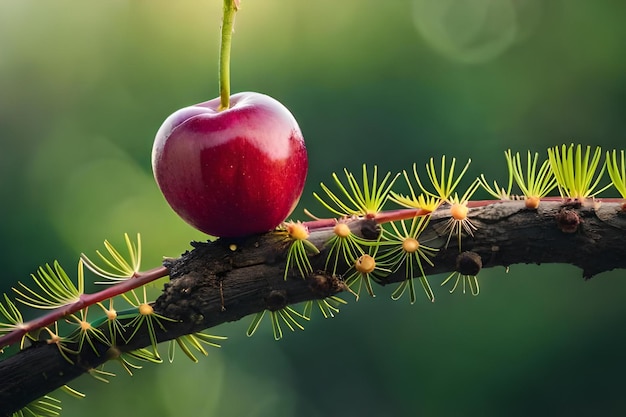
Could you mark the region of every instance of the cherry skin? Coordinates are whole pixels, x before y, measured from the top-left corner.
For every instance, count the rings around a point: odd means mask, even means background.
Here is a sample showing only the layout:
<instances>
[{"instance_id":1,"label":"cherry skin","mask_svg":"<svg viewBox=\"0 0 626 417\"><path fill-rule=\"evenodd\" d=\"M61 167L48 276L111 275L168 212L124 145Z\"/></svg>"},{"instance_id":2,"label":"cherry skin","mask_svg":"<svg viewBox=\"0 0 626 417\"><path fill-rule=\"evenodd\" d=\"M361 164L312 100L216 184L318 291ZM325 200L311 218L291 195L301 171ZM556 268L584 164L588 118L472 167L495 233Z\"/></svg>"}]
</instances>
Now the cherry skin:
<instances>
[{"instance_id":1,"label":"cherry skin","mask_svg":"<svg viewBox=\"0 0 626 417\"><path fill-rule=\"evenodd\" d=\"M219 237L237 237L271 231L289 216L298 202L303 190L308 167L307 151L301 131L293 115L278 101L266 95L252 92L232 94L229 109L219 110L219 98L180 109L167 118L157 132L152 151L152 166L156 181L169 205L184 220L202 232Z\"/></svg>"}]
</instances>

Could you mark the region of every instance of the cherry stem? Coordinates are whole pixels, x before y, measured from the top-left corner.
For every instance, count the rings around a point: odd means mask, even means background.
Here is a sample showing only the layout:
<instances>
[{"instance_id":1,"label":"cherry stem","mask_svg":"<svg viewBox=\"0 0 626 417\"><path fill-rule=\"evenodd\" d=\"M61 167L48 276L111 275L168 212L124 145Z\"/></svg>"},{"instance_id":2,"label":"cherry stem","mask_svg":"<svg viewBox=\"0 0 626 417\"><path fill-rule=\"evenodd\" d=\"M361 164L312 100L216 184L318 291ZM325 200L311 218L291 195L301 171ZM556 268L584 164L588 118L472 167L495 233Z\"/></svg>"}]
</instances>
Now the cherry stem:
<instances>
[{"instance_id":1,"label":"cherry stem","mask_svg":"<svg viewBox=\"0 0 626 417\"><path fill-rule=\"evenodd\" d=\"M224 110L229 108L230 104L230 56L235 16L239 2L238 0L224 0L223 13L223 20L221 30L221 40L219 58L219 75L220 103L219 110Z\"/></svg>"}]
</instances>

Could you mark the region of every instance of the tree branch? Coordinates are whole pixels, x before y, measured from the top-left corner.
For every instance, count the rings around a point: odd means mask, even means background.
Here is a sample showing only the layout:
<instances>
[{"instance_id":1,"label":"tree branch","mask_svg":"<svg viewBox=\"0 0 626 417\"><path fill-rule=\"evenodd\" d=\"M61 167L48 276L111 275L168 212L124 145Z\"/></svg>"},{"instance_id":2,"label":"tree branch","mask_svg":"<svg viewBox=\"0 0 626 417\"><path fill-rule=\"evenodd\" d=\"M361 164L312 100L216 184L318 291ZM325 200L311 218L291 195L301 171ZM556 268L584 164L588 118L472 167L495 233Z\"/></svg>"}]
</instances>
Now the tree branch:
<instances>
[{"instance_id":1,"label":"tree branch","mask_svg":"<svg viewBox=\"0 0 626 417\"><path fill-rule=\"evenodd\" d=\"M288 243L284 236L273 233L236 240L222 239L208 243L192 243L193 249L176 259L168 259L163 263L169 270L171 279L153 305L155 312L176 321L161 321L165 329L155 329L160 342L203 330L265 310L275 310L304 301L329 297L347 289L340 277L324 270L328 248L323 246L333 235L332 227L313 230L309 240L320 250L320 254L310 257L314 272L304 279L295 274L284 280L285 256ZM620 203L543 201L537 210L526 210L523 201L503 201L472 208L468 216L477 229L474 236L463 237L461 253L454 238L449 239L447 224L449 215L444 207L433 213L428 227L422 234L419 240L439 249L433 260L434 266L423 265L427 276L457 271L473 276L482 268L527 263L561 263L579 266L585 279L605 271L626 267L626 246L624 242L626 216ZM96 352L86 347L77 355L70 355L73 364L62 357L57 345L39 342L0 362L0 415L7 416L46 394L123 353L150 345L150 337L144 325L128 343L120 340L114 348L96 342ZM350 228L356 234L369 239L375 238L377 226L373 220L354 219L349 221ZM379 283L383 285L404 281L405 276L403 268ZM71 343L67 348L78 350Z\"/></svg>"}]
</instances>

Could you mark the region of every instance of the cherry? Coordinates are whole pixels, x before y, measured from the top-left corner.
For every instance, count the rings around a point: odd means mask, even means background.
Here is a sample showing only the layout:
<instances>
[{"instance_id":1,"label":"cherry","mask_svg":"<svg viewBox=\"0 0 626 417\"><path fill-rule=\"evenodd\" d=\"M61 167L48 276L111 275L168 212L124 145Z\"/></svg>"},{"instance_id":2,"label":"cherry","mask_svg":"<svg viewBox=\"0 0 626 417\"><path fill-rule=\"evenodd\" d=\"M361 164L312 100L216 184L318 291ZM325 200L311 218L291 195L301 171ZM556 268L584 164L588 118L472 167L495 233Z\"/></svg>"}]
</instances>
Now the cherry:
<instances>
[{"instance_id":1,"label":"cherry","mask_svg":"<svg viewBox=\"0 0 626 417\"><path fill-rule=\"evenodd\" d=\"M152 151L152 165L156 181L169 205L184 220L202 232L219 237L238 237L272 230L287 218L295 207L303 191L308 165L305 143L298 124L288 109L275 99L261 93L246 92L230 95L230 106L220 111L220 97L178 110L167 118L157 132Z\"/></svg>"}]
</instances>

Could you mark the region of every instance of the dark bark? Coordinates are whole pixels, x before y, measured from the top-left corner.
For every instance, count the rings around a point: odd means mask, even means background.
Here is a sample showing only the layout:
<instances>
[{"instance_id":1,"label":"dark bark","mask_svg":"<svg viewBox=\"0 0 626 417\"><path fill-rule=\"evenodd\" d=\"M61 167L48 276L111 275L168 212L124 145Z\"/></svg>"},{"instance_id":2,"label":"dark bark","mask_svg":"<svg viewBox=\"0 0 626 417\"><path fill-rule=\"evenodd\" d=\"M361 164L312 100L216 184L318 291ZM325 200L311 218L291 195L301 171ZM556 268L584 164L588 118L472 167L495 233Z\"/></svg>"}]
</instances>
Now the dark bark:
<instances>
[{"instance_id":1,"label":"dark bark","mask_svg":"<svg viewBox=\"0 0 626 417\"><path fill-rule=\"evenodd\" d=\"M346 289L340 277L324 272L325 256L324 242L332 236L332 228L314 230L309 240L322 250L320 254L310 258L315 272L305 280L293 273L287 280L283 279L287 242L283 236L268 234L237 240L221 239L211 243L192 243L193 249L179 258L166 260L165 265L170 271L170 281L153 305L157 313L177 321L162 321L166 331L156 328L159 341L166 341L256 313L265 309L274 310L303 301L328 297ZM433 260L434 268L424 264L427 275L456 271L469 275L477 274L481 268L527 263L561 263L574 265L582 268L582 276L587 279L602 272L617 268L626 268L626 245L624 241L626 218L620 203L589 204L542 202L538 210L526 210L522 201L507 201L470 209L470 219L477 228L473 237L464 237L461 253L453 236L446 250L448 234L445 226L449 216L443 209L433 213L428 227L419 239L429 245L440 248ZM60 355L57 346L43 342L26 349L0 362L0 415L6 416L115 356L114 351L103 345L97 345L98 354L84 346L80 355L70 355L74 363L70 363ZM120 353L151 345L144 327L129 342L116 345ZM370 220L352 220L351 229L356 233L371 238L376 226ZM386 278L380 284L384 285L405 280L404 267L398 272Z\"/></svg>"}]
</instances>

